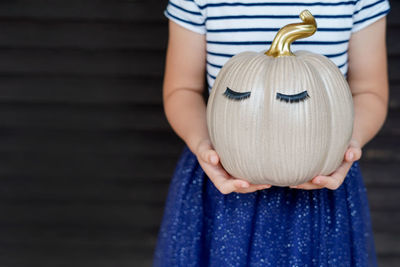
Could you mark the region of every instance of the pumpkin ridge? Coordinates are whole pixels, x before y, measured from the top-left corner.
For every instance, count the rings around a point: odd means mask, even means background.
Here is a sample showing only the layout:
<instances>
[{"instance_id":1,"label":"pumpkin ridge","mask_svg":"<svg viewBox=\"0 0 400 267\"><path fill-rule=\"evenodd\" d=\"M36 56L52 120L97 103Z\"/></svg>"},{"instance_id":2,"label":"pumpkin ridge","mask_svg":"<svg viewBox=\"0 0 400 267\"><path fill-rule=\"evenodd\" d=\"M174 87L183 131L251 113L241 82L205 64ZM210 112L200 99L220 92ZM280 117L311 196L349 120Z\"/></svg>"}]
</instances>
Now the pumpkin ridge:
<instances>
[{"instance_id":1,"label":"pumpkin ridge","mask_svg":"<svg viewBox=\"0 0 400 267\"><path fill-rule=\"evenodd\" d=\"M329 107L326 111L326 116L329 116L324 120L328 122L327 129L322 130L322 133L326 133L328 136L319 136L319 143L322 151L318 153L324 155L315 161L313 170L309 171L311 178L318 174L320 174L323 169L322 166L326 165L327 160L325 159L329 156L330 150L329 146L333 143L331 141L327 150L324 140L331 140L332 132L330 131L325 131L328 129L332 129L333 118L331 112L328 111L332 109L332 104L329 98L328 93L324 89L327 85L324 81L320 76L318 68L311 64L308 64L309 62L303 59L302 63L303 65L302 69L307 77L310 77L313 88L317 88L317 85L322 85L321 88L318 88L318 92L314 92L313 96L314 100L317 105L324 105ZM315 147L315 143L319 144L318 142L310 143L309 149L310 149L309 153L312 153L313 149L310 147ZM319 130L315 128L317 124L313 121L311 121L312 128L314 126L314 131L319 132ZM308 56L313 57L312 53ZM309 133L313 132L312 130L307 132ZM306 139L311 139L310 137Z\"/></svg>"},{"instance_id":2,"label":"pumpkin ridge","mask_svg":"<svg viewBox=\"0 0 400 267\"><path fill-rule=\"evenodd\" d=\"M220 139L224 140L222 143L223 147L222 151L232 151L232 153L236 153L235 159L240 159L240 155L235 147L237 147L236 143L230 140L236 132L233 131L235 125L225 123L223 134ZM225 78L225 81L232 81L237 75L240 72L243 65L242 58L246 56L246 54L238 54L237 58L241 59L237 61L230 66L226 69L229 70L228 74ZM232 103L228 100L223 107L223 111L224 117L220 119L222 124L223 123L230 120L226 119L231 114L226 110L229 110ZM223 163L225 164L224 168L234 169L234 165L239 165L239 162L228 161ZM232 116L237 116L238 109L233 108L233 112L236 113ZM241 175L238 173L233 173L233 175L237 176ZM221 94L217 97L223 97ZM224 149L228 147L229 149ZM217 93L220 94L220 91ZM233 147L232 144L235 144ZM218 122L217 120L214 121ZM237 169L241 170L240 168ZM217 113L216 116L217 118ZM222 164L222 159L221 162Z\"/></svg>"},{"instance_id":3,"label":"pumpkin ridge","mask_svg":"<svg viewBox=\"0 0 400 267\"><path fill-rule=\"evenodd\" d=\"M263 134L261 134L263 129L263 121L265 120L264 109L264 105L259 104L264 102L265 89L263 81L265 77L264 73L270 64L270 60L266 59L263 54L259 53L255 62L254 63L253 70L249 76L249 79L255 81L256 85L252 87L253 98L248 104L249 106L252 105L252 109L247 109L251 111L250 117L254 118L252 123L255 123L255 128L249 133L252 135L247 138L248 142L247 146L252 148L255 152L258 149L263 152L264 150ZM265 174L263 172L263 166L266 161L265 156L263 156L267 153L260 153L262 158L254 164L254 183L263 183L263 178L265 178ZM261 115L256 116L260 112L259 107L261 107L262 111Z\"/></svg>"},{"instance_id":4,"label":"pumpkin ridge","mask_svg":"<svg viewBox=\"0 0 400 267\"><path fill-rule=\"evenodd\" d=\"M352 103L346 103L346 101L352 99L350 91L348 86L343 79L334 79L335 75L339 76L343 76L341 72L337 69L335 64L331 62L325 57L321 55L314 57L309 57L307 61L308 65L317 70L318 70L319 76L323 83L327 93L329 95L325 98L329 100L330 109L336 112L336 115L331 114L331 127L330 125L331 133L330 142L328 152L328 156L337 155L338 160L334 163L326 160L320 172L325 175L329 174L336 169L341 163L349 141L350 141L352 133L353 114L346 114L345 107L351 107L350 113L352 109ZM334 146L334 139L338 138L344 135L348 137L344 140L342 144L337 144ZM326 61L333 64L325 64ZM342 123L347 122L349 123Z\"/></svg>"},{"instance_id":5,"label":"pumpkin ridge","mask_svg":"<svg viewBox=\"0 0 400 267\"><path fill-rule=\"evenodd\" d=\"M239 120L243 121L244 125L240 126L246 128L246 124L250 124L247 127L251 127L251 125L255 125L253 131L247 132L252 136L248 136L243 140L238 140L238 142L243 141L242 148L251 147L256 148L260 141L260 135L257 130L259 126L262 116L257 116L257 112L258 112L255 101L259 99L254 98L258 93L255 85L250 88L245 87L253 93L253 97L243 104L244 108L243 107L244 112L239 112ZM239 82L242 88L249 84L254 84L254 81L258 81L258 79L262 79L261 73L267 61L264 55L258 53L253 57L248 59L246 68L243 72L243 79ZM261 167L251 162L246 158L243 163L244 164L243 168L247 169L249 164L254 164L255 166L252 176L253 176L253 183L261 183L262 172L258 171ZM261 158L258 163L262 162Z\"/></svg>"},{"instance_id":6,"label":"pumpkin ridge","mask_svg":"<svg viewBox=\"0 0 400 267\"><path fill-rule=\"evenodd\" d=\"M215 118L214 123L219 123L224 124L223 130L221 135L216 137L219 141L220 139L222 145L219 151L227 151L227 147L232 143L237 144L234 139L236 134L235 127L234 123L223 123L229 121L228 116L232 116L235 118L237 118L240 111L237 107L237 105L243 105L243 103L232 103L232 101L226 101L225 104L219 109L223 109L223 114L226 115L222 118L217 117L219 116L215 112ZM227 74L223 83L224 85L232 83L236 78L242 71L243 67L247 62L247 60L243 61L243 58L251 57L257 53L253 52L250 53L246 52L242 52L235 56L237 60L226 68ZM221 156L221 164L227 169L236 169L239 171L231 174L237 177L242 176L242 170L240 161L223 161ZM237 148L230 152L236 154L235 159L240 159L240 152L237 145L234 146ZM218 98L222 97L221 90L218 90L214 93L218 94ZM237 83L238 88L242 88L242 83ZM216 87L219 88L225 88L225 86L221 87Z\"/></svg>"}]
</instances>

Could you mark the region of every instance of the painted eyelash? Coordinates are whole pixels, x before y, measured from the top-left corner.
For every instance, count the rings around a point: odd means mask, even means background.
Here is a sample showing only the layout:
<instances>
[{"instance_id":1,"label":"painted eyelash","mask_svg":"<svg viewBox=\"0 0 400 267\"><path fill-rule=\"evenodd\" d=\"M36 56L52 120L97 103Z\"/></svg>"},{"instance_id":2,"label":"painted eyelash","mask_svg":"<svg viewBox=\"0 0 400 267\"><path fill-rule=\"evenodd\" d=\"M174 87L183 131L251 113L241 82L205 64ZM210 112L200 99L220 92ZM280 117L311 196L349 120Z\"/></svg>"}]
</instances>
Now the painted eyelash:
<instances>
[{"instance_id":1,"label":"painted eyelash","mask_svg":"<svg viewBox=\"0 0 400 267\"><path fill-rule=\"evenodd\" d=\"M247 98L250 97L251 92L238 92L231 90L228 86L226 90L223 94L227 97L227 98L235 100L242 100Z\"/></svg>"},{"instance_id":2,"label":"painted eyelash","mask_svg":"<svg viewBox=\"0 0 400 267\"><path fill-rule=\"evenodd\" d=\"M298 102L303 101L310 97L307 92L308 91L304 91L302 92L297 94L291 95L287 95L279 93L277 93L276 98L277 99L283 101L292 103L293 102Z\"/></svg>"}]
</instances>

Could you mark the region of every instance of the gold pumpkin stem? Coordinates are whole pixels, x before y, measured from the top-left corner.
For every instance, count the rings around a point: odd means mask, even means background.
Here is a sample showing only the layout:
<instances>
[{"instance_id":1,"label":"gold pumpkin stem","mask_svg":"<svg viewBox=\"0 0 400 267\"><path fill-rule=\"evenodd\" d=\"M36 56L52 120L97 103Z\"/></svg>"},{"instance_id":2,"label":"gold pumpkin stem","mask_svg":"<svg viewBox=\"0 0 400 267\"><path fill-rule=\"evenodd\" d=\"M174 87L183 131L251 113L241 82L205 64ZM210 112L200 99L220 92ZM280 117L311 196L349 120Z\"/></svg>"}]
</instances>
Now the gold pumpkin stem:
<instances>
[{"instance_id":1,"label":"gold pumpkin stem","mask_svg":"<svg viewBox=\"0 0 400 267\"><path fill-rule=\"evenodd\" d=\"M303 23L299 23L289 24L280 29L276 35L273 41L269 50L265 52L266 55L275 57L286 56L294 56L290 49L291 43L298 39L305 38L310 36L314 34L317 29L317 25L315 20L312 14L307 10L301 11L300 17Z\"/></svg>"}]
</instances>

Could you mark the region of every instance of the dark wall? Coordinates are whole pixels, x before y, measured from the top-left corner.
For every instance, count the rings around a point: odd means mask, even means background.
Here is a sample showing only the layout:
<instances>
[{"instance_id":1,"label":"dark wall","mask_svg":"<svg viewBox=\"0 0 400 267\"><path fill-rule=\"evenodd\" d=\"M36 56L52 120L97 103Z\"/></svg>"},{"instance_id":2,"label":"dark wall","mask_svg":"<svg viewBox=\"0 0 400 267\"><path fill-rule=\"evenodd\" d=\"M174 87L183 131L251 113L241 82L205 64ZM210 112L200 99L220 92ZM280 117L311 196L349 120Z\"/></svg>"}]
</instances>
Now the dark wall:
<instances>
[{"instance_id":1,"label":"dark wall","mask_svg":"<svg viewBox=\"0 0 400 267\"><path fill-rule=\"evenodd\" d=\"M150 266L169 182L183 144L170 128L164 116L161 99L161 90L167 34L167 22L162 13L167 1L143 0L20 0L10 1L2 0L0 4L0 191L0 266L69 266L97 266ZM399 266L400 262L400 179L398 175L400 136L400 37L399 1L392 1L392 10L389 16L388 43L390 58L391 99L389 117L380 134L365 147L361 165L368 189L378 254L381 266Z\"/></svg>"}]
</instances>

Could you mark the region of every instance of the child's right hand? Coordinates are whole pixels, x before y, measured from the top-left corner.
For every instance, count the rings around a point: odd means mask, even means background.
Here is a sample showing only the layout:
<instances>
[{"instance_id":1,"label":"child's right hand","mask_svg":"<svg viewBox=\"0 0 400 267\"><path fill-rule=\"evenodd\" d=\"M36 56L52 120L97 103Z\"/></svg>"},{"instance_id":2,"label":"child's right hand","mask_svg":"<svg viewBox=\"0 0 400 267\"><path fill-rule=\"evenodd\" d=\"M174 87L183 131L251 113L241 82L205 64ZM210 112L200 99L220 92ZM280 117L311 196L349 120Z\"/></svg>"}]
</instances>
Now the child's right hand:
<instances>
[{"instance_id":1,"label":"child's right hand","mask_svg":"<svg viewBox=\"0 0 400 267\"><path fill-rule=\"evenodd\" d=\"M228 174L219 161L219 157L217 153L213 148L211 143L209 139L201 140L196 149L195 154L202 168L218 190L223 194L228 194L232 192L243 193L250 193L259 190L265 189L271 187L271 185L265 184L252 184L247 181L240 179L234 177Z\"/></svg>"}]
</instances>

